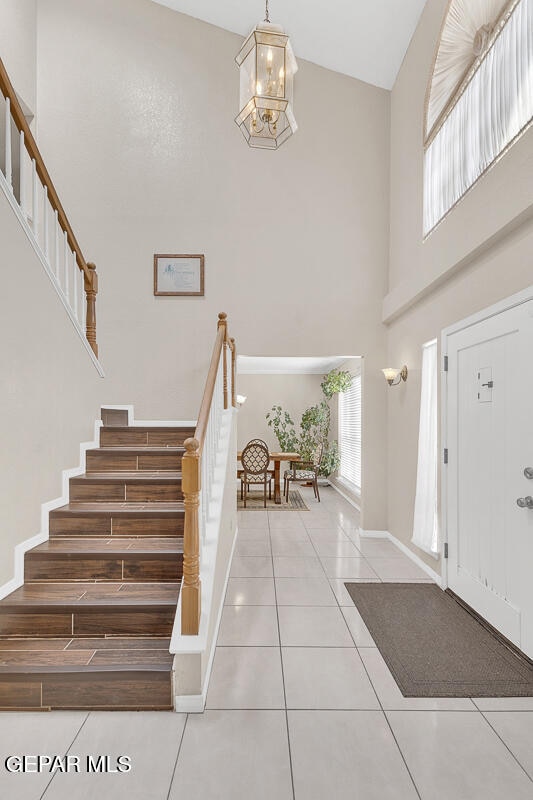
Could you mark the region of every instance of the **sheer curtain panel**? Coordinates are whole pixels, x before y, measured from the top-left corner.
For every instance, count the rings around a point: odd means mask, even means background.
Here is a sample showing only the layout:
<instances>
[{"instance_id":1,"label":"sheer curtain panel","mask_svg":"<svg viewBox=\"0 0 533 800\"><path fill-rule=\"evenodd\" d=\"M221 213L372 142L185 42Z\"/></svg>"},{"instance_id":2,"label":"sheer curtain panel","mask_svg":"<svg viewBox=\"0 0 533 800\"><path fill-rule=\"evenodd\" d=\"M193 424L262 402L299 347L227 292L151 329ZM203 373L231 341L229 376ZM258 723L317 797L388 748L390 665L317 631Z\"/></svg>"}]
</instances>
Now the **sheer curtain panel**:
<instances>
[{"instance_id":1,"label":"sheer curtain panel","mask_svg":"<svg viewBox=\"0 0 533 800\"><path fill-rule=\"evenodd\" d=\"M419 430L417 478L412 542L421 549L437 558L439 553L439 540L437 502L438 431L437 426L438 417L437 406L437 341L435 340L423 345L421 396Z\"/></svg>"}]
</instances>

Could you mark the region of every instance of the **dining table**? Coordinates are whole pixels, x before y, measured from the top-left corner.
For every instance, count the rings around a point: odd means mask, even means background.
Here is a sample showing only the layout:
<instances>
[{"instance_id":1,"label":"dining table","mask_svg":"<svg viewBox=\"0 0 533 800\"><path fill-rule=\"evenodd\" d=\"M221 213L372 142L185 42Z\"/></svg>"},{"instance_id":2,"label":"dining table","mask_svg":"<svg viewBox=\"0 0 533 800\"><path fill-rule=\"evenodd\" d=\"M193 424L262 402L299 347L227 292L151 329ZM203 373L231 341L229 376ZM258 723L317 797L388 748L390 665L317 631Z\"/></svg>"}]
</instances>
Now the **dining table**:
<instances>
[{"instance_id":1,"label":"dining table","mask_svg":"<svg viewBox=\"0 0 533 800\"><path fill-rule=\"evenodd\" d=\"M274 500L275 504L281 504L281 487L280 483L281 479L281 462L298 462L300 459L300 454L293 452L269 452L270 460L274 462ZM242 455L242 451L237 451L237 460L240 461Z\"/></svg>"}]
</instances>

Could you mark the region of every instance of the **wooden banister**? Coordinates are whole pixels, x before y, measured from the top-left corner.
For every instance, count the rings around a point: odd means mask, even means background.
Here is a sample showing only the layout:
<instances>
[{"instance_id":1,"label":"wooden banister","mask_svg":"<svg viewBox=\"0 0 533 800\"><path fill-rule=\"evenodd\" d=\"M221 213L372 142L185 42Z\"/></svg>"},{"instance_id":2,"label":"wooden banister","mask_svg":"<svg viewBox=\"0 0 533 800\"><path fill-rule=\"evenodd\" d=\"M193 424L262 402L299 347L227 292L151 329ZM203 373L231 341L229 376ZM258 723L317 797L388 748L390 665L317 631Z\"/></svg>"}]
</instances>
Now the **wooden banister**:
<instances>
[{"instance_id":1,"label":"wooden banister","mask_svg":"<svg viewBox=\"0 0 533 800\"><path fill-rule=\"evenodd\" d=\"M9 100L11 118L22 137L23 144L31 161L35 163L35 171L46 191L46 197L57 216L58 223L65 235L69 246L76 259L77 266L84 274L84 283L87 299L87 311L86 315L87 329L86 336L96 356L98 356L98 348L96 342L96 323L95 304L98 284L95 264L87 264L62 205L54 185L29 126L15 91L3 62L0 57L0 90L4 97ZM21 193L25 188L21 186Z\"/></svg>"},{"instance_id":2,"label":"wooden banister","mask_svg":"<svg viewBox=\"0 0 533 800\"><path fill-rule=\"evenodd\" d=\"M185 514L184 523L183 582L181 592L181 633L187 635L198 635L201 611L200 546L200 496L202 489L202 459L205 455L204 447L217 386L217 379L222 358L223 381L222 386L224 410L228 408L228 376L226 352L229 347L232 356L231 369L232 382L231 389L232 406L236 406L235 376L236 372L235 357L235 340L228 337L226 313L219 313L217 332L194 437L186 440L184 444L186 451L182 460L182 486Z\"/></svg>"}]
</instances>

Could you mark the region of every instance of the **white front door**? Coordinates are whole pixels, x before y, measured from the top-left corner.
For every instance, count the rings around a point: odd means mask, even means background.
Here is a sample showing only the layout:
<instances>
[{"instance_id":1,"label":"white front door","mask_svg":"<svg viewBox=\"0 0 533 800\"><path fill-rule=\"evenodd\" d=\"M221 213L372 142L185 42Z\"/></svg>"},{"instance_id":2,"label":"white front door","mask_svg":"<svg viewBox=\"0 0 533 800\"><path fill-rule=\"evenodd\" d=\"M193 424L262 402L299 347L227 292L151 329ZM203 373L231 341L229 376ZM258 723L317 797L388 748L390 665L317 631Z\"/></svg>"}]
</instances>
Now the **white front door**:
<instances>
[{"instance_id":1,"label":"white front door","mask_svg":"<svg viewBox=\"0 0 533 800\"><path fill-rule=\"evenodd\" d=\"M451 589L529 656L533 658L533 502L526 499L533 494L533 479L527 478L523 471L533 467L533 299L448 335L447 422L448 473L447 480L448 585Z\"/></svg>"}]
</instances>

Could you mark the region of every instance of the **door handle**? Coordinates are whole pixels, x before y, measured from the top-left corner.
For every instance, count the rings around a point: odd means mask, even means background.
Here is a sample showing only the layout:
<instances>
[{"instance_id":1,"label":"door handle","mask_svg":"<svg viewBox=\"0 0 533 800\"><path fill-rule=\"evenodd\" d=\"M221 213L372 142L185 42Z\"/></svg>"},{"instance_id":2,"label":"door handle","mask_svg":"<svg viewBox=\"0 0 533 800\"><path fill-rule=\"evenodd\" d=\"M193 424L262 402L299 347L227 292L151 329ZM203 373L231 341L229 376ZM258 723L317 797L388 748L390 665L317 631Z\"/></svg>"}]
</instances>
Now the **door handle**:
<instances>
[{"instance_id":1,"label":"door handle","mask_svg":"<svg viewBox=\"0 0 533 800\"><path fill-rule=\"evenodd\" d=\"M524 476L528 479L533 479L533 467L526 467L524 470Z\"/></svg>"},{"instance_id":2,"label":"door handle","mask_svg":"<svg viewBox=\"0 0 533 800\"><path fill-rule=\"evenodd\" d=\"M517 504L520 508L524 508L533 509L533 497L531 496L525 496L527 497L517 499Z\"/></svg>"}]
</instances>

